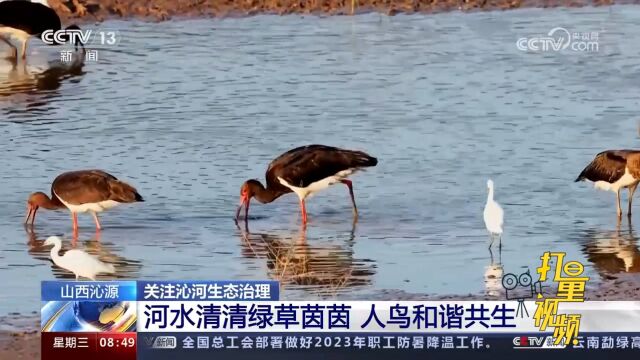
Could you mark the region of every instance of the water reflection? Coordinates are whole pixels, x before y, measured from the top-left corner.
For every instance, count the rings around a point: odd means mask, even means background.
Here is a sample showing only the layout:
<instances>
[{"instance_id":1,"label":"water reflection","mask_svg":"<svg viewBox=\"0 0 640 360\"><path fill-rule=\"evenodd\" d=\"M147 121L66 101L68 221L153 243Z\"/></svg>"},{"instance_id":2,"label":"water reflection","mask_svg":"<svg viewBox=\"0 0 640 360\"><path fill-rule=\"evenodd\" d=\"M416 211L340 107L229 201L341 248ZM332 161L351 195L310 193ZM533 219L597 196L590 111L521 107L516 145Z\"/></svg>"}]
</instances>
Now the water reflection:
<instances>
[{"instance_id":1,"label":"water reflection","mask_svg":"<svg viewBox=\"0 0 640 360\"><path fill-rule=\"evenodd\" d=\"M638 240L630 223L626 229L619 227L613 231L590 229L581 234L582 245L581 249L587 258L594 266L597 272L604 278L611 278L613 274L624 272L629 273L640 273L640 251L638 247Z\"/></svg>"},{"instance_id":2,"label":"water reflection","mask_svg":"<svg viewBox=\"0 0 640 360\"><path fill-rule=\"evenodd\" d=\"M504 269L502 264L501 255L501 247L498 252L497 257L494 257L494 254L491 248L489 248L490 258L490 264L485 267L484 277L485 291L486 296L493 297L499 297L503 293L502 280L504 273Z\"/></svg>"},{"instance_id":3,"label":"water reflection","mask_svg":"<svg viewBox=\"0 0 640 360\"><path fill-rule=\"evenodd\" d=\"M118 252L123 251L119 247L112 243L100 241L94 237L90 239L79 241L67 241L63 237L63 243L61 255L66 251L72 248L76 248L81 249L94 256L97 256L100 261L114 265L116 270L116 274L104 274L98 275L98 280L121 279L132 279L139 278L142 267L142 262L126 258L117 254ZM29 253L33 258L50 263L54 277L61 279L75 279L75 274L60 268L54 264L50 257L51 246L44 246L44 242L49 235L39 235L32 226L25 226L25 230L27 235L27 243L29 247Z\"/></svg>"},{"instance_id":4,"label":"water reflection","mask_svg":"<svg viewBox=\"0 0 640 360\"><path fill-rule=\"evenodd\" d=\"M78 53L73 56L72 61L68 62L54 61L47 64L44 69L29 69L26 62L19 62L11 60L0 60L0 97L5 97L20 94L32 94L45 91L57 90L65 80L84 75L83 67L84 65L82 53Z\"/></svg>"},{"instance_id":5,"label":"water reflection","mask_svg":"<svg viewBox=\"0 0 640 360\"><path fill-rule=\"evenodd\" d=\"M614 8L619 22L608 22L600 8L544 10L544 16L514 10L497 22L495 13L416 15L378 25L378 16L310 18L257 17L216 22L216 36L204 40L198 34L210 34L211 21L109 22L102 25L128 34L117 47L103 53L97 63L87 63L86 74L64 81L59 89L31 95L0 96L0 149L3 153L0 219L0 265L8 297L0 299L0 313L37 309L38 285L28 279L51 279L51 271L27 252L18 214L23 215L26 194L43 186L43 179L74 168L99 167L125 175L149 195L150 201L136 210L121 209L107 215L113 224L128 224L102 231L103 247L119 246L115 253L144 261L143 278L186 279L212 277L259 279L272 272L265 248L255 261L241 256L239 236L231 220L241 182L250 177L262 178L270 156L299 145L318 142L370 150L382 160L375 172L357 176L358 206L362 208L353 255L343 254L343 262L369 273L370 285L354 287L343 297L355 299L474 295L486 292L483 275L490 262L486 241L468 241L485 234L479 214L485 201L484 178L493 177L509 197L508 229L513 251L505 252L505 274L527 265L533 270L544 250L564 251L583 263L582 242L564 240L579 222L582 229L609 226L615 221L601 210L611 200L584 186L572 185L572 178L597 151L613 146L632 147L637 143L637 103L632 94L638 85L634 78L640 48L633 42L640 31L640 22L626 21L628 16L640 17L640 8ZM586 54L546 53L541 56L516 51L513 39L564 24L572 29L592 29L600 24L616 29L600 52ZM316 267L316 248L338 247L349 252L348 230L336 230L335 226L347 226L348 204L344 189L334 188L312 200L310 212L328 211L316 217L307 234L311 268ZM256 211L250 222L256 232L272 234L283 246L297 241L297 228L280 231L297 220L298 203L293 195ZM47 218L51 230L35 228L48 235L70 229L68 213ZM286 298L312 296L308 290L287 286ZM264 247L262 235L250 235L251 244ZM0 85L9 70L0 59ZM38 101L47 103L36 111L23 110ZM438 21L456 25L439 32ZM29 57L30 71L42 56ZM92 234L82 232L78 247ZM591 265L586 275L599 278Z\"/></svg>"},{"instance_id":6,"label":"water reflection","mask_svg":"<svg viewBox=\"0 0 640 360\"><path fill-rule=\"evenodd\" d=\"M297 233L289 234L274 234L241 232L242 242L242 256L249 258L258 258L265 259L268 270L268 276L280 282L282 286L293 285L308 290L319 295L328 296L335 295L350 288L359 286L370 285L372 277L376 272L376 266L374 260L354 258L355 223L349 234L340 234L331 239L327 238L323 239L314 238L311 246L307 240L307 231L302 227ZM337 237L339 243L334 242Z\"/></svg>"}]
</instances>

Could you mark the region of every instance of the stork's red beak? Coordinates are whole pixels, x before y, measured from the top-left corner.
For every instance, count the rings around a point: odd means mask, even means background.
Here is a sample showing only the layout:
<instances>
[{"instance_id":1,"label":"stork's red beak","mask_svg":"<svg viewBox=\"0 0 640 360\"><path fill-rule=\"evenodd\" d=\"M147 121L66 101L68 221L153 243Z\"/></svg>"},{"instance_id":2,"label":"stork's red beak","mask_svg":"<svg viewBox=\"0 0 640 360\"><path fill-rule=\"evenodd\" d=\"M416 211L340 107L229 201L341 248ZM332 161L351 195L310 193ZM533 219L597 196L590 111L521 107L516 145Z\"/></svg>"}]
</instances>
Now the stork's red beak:
<instances>
[{"instance_id":1,"label":"stork's red beak","mask_svg":"<svg viewBox=\"0 0 640 360\"><path fill-rule=\"evenodd\" d=\"M241 195L241 196L239 205L237 209L236 216L236 221L239 219L241 210L244 204L245 210L245 220L249 219L248 218L249 204L250 200L248 196L245 194Z\"/></svg>"},{"instance_id":2,"label":"stork's red beak","mask_svg":"<svg viewBox=\"0 0 640 360\"><path fill-rule=\"evenodd\" d=\"M27 204L27 213L24 222L26 224L28 224L30 219L31 219L31 223L32 225L35 221L35 216L38 209L38 207L30 204Z\"/></svg>"}]
</instances>

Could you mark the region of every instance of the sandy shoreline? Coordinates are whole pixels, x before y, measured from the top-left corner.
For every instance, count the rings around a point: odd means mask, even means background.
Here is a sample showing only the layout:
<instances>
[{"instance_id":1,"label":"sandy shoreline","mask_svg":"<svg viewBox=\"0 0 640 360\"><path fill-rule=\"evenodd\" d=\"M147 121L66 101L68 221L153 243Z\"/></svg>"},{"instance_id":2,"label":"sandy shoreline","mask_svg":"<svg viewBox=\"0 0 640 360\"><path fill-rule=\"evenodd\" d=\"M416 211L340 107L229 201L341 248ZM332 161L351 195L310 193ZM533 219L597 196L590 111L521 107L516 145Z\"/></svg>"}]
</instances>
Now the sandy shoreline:
<instances>
[{"instance_id":1,"label":"sandy shoreline","mask_svg":"<svg viewBox=\"0 0 640 360\"><path fill-rule=\"evenodd\" d=\"M134 18L156 21L168 20L174 17L214 17L247 16L262 14L311 14L348 15L352 13L378 12L390 15L401 13L431 13L451 11L483 11L538 7L571 7L600 6L616 4L639 4L640 0L623 0L619 1L609 0L244 0L240 1L228 0L48 0L50 4L66 22L81 22L102 21L107 19Z\"/></svg>"},{"instance_id":2,"label":"sandy shoreline","mask_svg":"<svg viewBox=\"0 0 640 360\"><path fill-rule=\"evenodd\" d=\"M6 333L0 333L0 359L30 359L28 360L40 359L40 335L37 333L14 333L10 334Z\"/></svg>"},{"instance_id":3,"label":"sandy shoreline","mask_svg":"<svg viewBox=\"0 0 640 360\"><path fill-rule=\"evenodd\" d=\"M27 359L31 360L36 359L40 359L40 336L38 331L40 326L38 313L33 313L27 315L13 314L6 316L0 317L0 359Z\"/></svg>"}]
</instances>

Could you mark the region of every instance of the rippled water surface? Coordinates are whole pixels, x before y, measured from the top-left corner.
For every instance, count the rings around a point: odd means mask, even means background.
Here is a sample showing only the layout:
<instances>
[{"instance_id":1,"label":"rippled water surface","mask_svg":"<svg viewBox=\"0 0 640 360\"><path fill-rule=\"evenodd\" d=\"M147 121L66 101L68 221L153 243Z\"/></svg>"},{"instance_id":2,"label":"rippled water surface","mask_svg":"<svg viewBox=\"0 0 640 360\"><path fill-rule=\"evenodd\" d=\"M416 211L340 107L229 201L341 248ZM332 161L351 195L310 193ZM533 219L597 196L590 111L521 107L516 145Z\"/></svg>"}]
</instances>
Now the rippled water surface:
<instances>
[{"instance_id":1,"label":"rippled water surface","mask_svg":"<svg viewBox=\"0 0 640 360\"><path fill-rule=\"evenodd\" d=\"M78 246L117 266L117 278L174 279L279 279L284 283L283 295L290 299L330 297L365 299L407 296L496 295L502 272L533 271L543 250L566 251L569 257L583 261L594 282L609 281L624 272L640 272L637 234L626 222L616 231L614 196L572 181L597 152L609 148L638 147L640 8L616 6L609 8L529 10L467 14L458 13L387 17L374 14L352 17L261 16L239 19L175 21L158 24L134 22L106 22L100 26L120 30L122 40L116 48L100 48L100 62L72 65L55 62L59 49L34 44L27 68L0 60L0 200L0 274L4 289L0 294L0 314L37 310L40 280L72 277L52 264L42 241L52 234L64 235L66 250L71 246L71 220L68 212L39 212L34 232L22 228L26 197L33 191L49 191L52 179L65 170L100 167L135 185L148 201L120 208L101 215L105 228L98 239L90 216L81 214ZM248 178L263 178L268 162L283 151L306 143L321 143L365 150L380 159L377 167L353 177L361 220L353 227L347 188L338 185L308 201L310 224L306 232L300 230L297 198L290 194L269 205L252 205L249 233L239 231L232 221L241 183ZM599 52L571 52L524 53L516 49L517 38L542 34L559 25L573 32L599 32ZM502 255L487 250L488 240L482 219L487 177L496 180L496 198L504 205L506 221Z\"/></svg>"}]
</instances>

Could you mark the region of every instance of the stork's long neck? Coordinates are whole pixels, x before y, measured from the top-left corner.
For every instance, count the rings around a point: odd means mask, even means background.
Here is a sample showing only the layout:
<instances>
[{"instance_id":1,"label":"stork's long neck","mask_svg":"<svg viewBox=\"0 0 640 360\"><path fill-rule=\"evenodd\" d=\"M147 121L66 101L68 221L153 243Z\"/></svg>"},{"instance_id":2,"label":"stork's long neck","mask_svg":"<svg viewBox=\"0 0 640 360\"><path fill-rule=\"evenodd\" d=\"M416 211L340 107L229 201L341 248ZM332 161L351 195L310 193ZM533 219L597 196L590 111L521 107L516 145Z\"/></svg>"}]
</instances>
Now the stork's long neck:
<instances>
[{"instance_id":1,"label":"stork's long neck","mask_svg":"<svg viewBox=\"0 0 640 360\"><path fill-rule=\"evenodd\" d=\"M58 209L64 207L64 206L55 195L52 195L52 198L47 197L45 198L45 202L37 204L39 206L49 210L53 210Z\"/></svg>"},{"instance_id":2,"label":"stork's long neck","mask_svg":"<svg viewBox=\"0 0 640 360\"><path fill-rule=\"evenodd\" d=\"M487 202L492 202L494 199L494 191L493 186L490 186L489 189L487 200Z\"/></svg>"},{"instance_id":3,"label":"stork's long neck","mask_svg":"<svg viewBox=\"0 0 640 360\"><path fill-rule=\"evenodd\" d=\"M59 254L59 250L60 251L62 246L61 243L62 242L56 242L50 252L50 255L55 264L58 264L61 257Z\"/></svg>"},{"instance_id":4,"label":"stork's long neck","mask_svg":"<svg viewBox=\"0 0 640 360\"><path fill-rule=\"evenodd\" d=\"M254 196L259 202L264 204L269 203L273 201L277 198L282 195L283 192L272 189L265 188L260 182L253 188Z\"/></svg>"}]
</instances>

